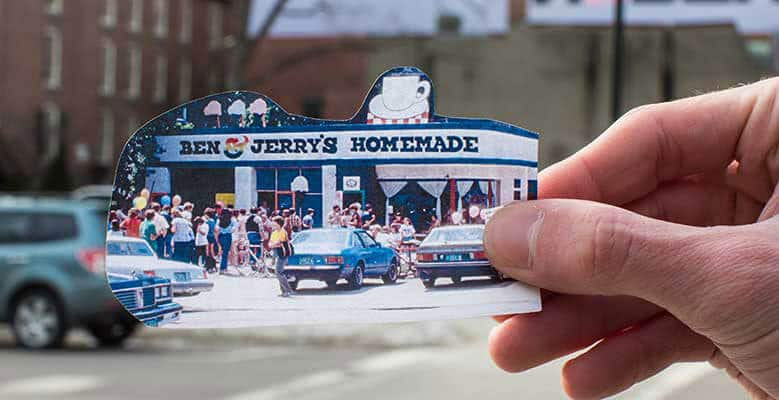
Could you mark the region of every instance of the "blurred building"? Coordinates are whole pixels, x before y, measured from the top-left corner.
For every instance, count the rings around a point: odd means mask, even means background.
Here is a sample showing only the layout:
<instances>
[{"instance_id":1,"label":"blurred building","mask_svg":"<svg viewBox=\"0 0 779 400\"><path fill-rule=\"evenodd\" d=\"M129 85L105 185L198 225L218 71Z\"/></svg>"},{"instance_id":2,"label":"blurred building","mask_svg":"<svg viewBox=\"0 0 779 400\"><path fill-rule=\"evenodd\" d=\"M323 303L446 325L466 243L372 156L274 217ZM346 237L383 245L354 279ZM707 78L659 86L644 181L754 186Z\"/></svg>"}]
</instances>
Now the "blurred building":
<instances>
[{"instance_id":1,"label":"blurred building","mask_svg":"<svg viewBox=\"0 0 779 400\"><path fill-rule=\"evenodd\" d=\"M0 2L0 126L0 186L5 189L14 187L60 189L93 182L111 182L118 154L129 135L145 121L177 104L224 88L229 73L226 60L234 33L244 28L241 17L236 18L239 1L215 0L102 0L98 1L26 0Z\"/></svg>"}]
</instances>

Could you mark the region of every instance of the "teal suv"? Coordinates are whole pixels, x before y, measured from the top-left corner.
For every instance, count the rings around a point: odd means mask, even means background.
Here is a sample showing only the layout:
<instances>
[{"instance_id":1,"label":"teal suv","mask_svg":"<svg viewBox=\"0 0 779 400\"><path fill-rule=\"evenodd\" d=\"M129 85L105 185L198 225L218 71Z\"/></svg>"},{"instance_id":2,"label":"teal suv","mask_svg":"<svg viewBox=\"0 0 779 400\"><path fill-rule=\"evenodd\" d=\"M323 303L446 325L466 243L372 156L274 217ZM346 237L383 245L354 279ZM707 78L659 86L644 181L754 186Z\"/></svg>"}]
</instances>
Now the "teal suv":
<instances>
[{"instance_id":1,"label":"teal suv","mask_svg":"<svg viewBox=\"0 0 779 400\"><path fill-rule=\"evenodd\" d=\"M0 285L0 321L9 323L18 344L28 348L58 348L70 327L83 326L94 335L101 345L118 346L132 334L139 322L115 300L106 281L105 262L106 213L105 208L74 201L0 196Z\"/></svg>"}]
</instances>

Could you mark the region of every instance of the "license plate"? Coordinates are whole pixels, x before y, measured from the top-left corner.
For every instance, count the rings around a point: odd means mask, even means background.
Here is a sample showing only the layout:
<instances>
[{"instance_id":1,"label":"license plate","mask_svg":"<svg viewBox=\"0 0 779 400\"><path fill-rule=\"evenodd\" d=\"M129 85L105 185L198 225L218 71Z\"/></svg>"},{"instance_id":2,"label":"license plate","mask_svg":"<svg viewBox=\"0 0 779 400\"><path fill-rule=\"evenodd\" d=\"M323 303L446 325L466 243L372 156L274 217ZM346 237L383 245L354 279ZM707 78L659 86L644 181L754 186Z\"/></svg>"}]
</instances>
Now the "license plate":
<instances>
[{"instance_id":1,"label":"license plate","mask_svg":"<svg viewBox=\"0 0 779 400\"><path fill-rule=\"evenodd\" d=\"M449 254L445 256L445 261L455 262L464 260L464 256L461 254Z\"/></svg>"},{"instance_id":2,"label":"license plate","mask_svg":"<svg viewBox=\"0 0 779 400\"><path fill-rule=\"evenodd\" d=\"M174 280L178 282L187 282L191 280L191 276L190 273L186 272L175 272L174 275Z\"/></svg>"},{"instance_id":3,"label":"license plate","mask_svg":"<svg viewBox=\"0 0 779 400\"><path fill-rule=\"evenodd\" d=\"M314 260L313 257L301 257L300 260L300 264L303 265L312 265L314 264Z\"/></svg>"}]
</instances>

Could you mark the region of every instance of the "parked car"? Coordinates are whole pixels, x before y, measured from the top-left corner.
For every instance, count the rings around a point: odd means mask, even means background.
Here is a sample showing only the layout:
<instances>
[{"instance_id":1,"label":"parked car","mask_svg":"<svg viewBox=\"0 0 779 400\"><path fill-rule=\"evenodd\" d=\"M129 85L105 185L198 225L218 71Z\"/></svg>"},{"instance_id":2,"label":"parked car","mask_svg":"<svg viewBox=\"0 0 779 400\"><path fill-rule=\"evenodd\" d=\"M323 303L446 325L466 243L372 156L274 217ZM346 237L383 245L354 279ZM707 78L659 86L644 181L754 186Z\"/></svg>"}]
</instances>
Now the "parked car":
<instances>
[{"instance_id":1,"label":"parked car","mask_svg":"<svg viewBox=\"0 0 779 400\"><path fill-rule=\"evenodd\" d=\"M115 346L120 344L132 334L139 322L113 298L105 277L105 209L74 201L10 196L0 197L0 268L0 322L9 322L17 343L28 348L48 348L60 346L67 331L73 326L85 326L102 345Z\"/></svg>"},{"instance_id":2,"label":"parked car","mask_svg":"<svg viewBox=\"0 0 779 400\"><path fill-rule=\"evenodd\" d=\"M450 278L455 284L459 284L463 277L471 277L486 276L501 282L505 277L495 270L491 265L485 254L483 244L483 225L457 225L434 228L421 243L416 252L417 260L416 268L420 278L427 289L433 287L437 278Z\"/></svg>"},{"instance_id":3,"label":"parked car","mask_svg":"<svg viewBox=\"0 0 779 400\"><path fill-rule=\"evenodd\" d=\"M112 273L107 273L108 279L112 292L119 302L134 316L147 326L158 327L178 320L182 311L182 306L172 300L173 296L171 282L166 279L152 276L136 275L132 276Z\"/></svg>"},{"instance_id":4,"label":"parked car","mask_svg":"<svg viewBox=\"0 0 779 400\"><path fill-rule=\"evenodd\" d=\"M336 229L313 229L300 232L291 240L296 253L289 258L285 271L294 290L301 280L317 280L326 282L329 288L335 287L339 279L346 279L352 289L362 288L364 278L369 277L381 278L387 285L397 282L399 271L398 258L393 250L382 246L361 229Z\"/></svg>"},{"instance_id":5,"label":"parked car","mask_svg":"<svg viewBox=\"0 0 779 400\"><path fill-rule=\"evenodd\" d=\"M173 295L178 296L192 296L212 290L214 283L208 280L205 270L195 265L171 260L160 259L148 243L142 239L127 237L109 237L106 243L106 267L109 273L114 273L127 275L142 274L149 276L156 276L171 280L173 288Z\"/></svg>"}]
</instances>

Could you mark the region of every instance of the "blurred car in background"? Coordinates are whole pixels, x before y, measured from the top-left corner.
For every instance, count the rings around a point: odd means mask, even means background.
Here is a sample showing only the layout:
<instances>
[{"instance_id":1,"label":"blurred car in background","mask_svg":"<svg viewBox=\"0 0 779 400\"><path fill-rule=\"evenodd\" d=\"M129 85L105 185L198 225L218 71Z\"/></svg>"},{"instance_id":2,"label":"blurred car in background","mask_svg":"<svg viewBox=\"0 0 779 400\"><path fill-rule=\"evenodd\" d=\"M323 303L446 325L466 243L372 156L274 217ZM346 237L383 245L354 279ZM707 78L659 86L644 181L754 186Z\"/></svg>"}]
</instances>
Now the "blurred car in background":
<instances>
[{"instance_id":1,"label":"blurred car in background","mask_svg":"<svg viewBox=\"0 0 779 400\"><path fill-rule=\"evenodd\" d=\"M72 191L70 196L72 200L81 201L86 201L96 203L94 204L104 206L106 212L113 203L112 196L113 187L110 185L86 185L88 186L83 186Z\"/></svg>"},{"instance_id":2,"label":"blurred car in background","mask_svg":"<svg viewBox=\"0 0 779 400\"><path fill-rule=\"evenodd\" d=\"M361 229L313 229L300 232L291 240L296 254L288 258L288 264L284 269L291 286L295 290L300 280L315 280L324 281L331 288L335 287L339 279L343 278L348 281L352 289L361 289L365 277L381 278L387 284L395 283L399 275L399 263L395 252L391 249L382 246Z\"/></svg>"},{"instance_id":3,"label":"blurred car in background","mask_svg":"<svg viewBox=\"0 0 779 400\"><path fill-rule=\"evenodd\" d=\"M483 237L484 225L456 225L436 228L430 232L417 249L417 271L425 287L432 288L437 278L450 278L455 284L459 284L463 277L472 277L487 276L498 282L505 280L503 276L492 267L485 253L483 245Z\"/></svg>"},{"instance_id":4,"label":"blurred car in background","mask_svg":"<svg viewBox=\"0 0 779 400\"><path fill-rule=\"evenodd\" d=\"M70 327L84 326L97 338L101 345L118 346L133 333L138 323L113 297L105 280L105 208L76 201L7 196L0 198L0 271L0 322L9 322L17 342L26 348L48 348L60 346Z\"/></svg>"},{"instance_id":5,"label":"blurred car in background","mask_svg":"<svg viewBox=\"0 0 779 400\"><path fill-rule=\"evenodd\" d=\"M147 242L141 239L128 237L109 237L106 243L106 267L109 273L114 273L128 275L142 274L148 276L156 276L171 280L173 289L173 294L177 296L191 296L212 290L214 283L208 280L205 270L197 266L177 261L160 259Z\"/></svg>"},{"instance_id":6,"label":"blurred car in background","mask_svg":"<svg viewBox=\"0 0 779 400\"><path fill-rule=\"evenodd\" d=\"M112 291L121 304L139 320L147 326L158 327L178 320L181 314L182 306L172 301L173 293L170 281L160 277L137 275L132 276L112 273L107 273L108 279Z\"/></svg>"}]
</instances>

